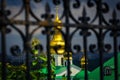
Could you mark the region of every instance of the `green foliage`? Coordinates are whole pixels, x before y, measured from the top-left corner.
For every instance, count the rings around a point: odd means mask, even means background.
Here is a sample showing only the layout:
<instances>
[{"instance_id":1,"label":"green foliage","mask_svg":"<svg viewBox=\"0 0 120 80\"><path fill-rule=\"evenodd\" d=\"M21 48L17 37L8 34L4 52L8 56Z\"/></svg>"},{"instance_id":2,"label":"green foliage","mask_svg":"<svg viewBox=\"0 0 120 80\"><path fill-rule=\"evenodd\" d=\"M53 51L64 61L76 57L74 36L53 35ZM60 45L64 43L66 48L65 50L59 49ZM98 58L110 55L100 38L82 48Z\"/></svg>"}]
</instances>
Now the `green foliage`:
<instances>
[{"instance_id":1,"label":"green foliage","mask_svg":"<svg viewBox=\"0 0 120 80\"><path fill-rule=\"evenodd\" d=\"M26 68L25 65L20 65L20 66L14 66L8 63L6 64L7 67L6 67L6 70L7 70L7 80L27 80L25 79L25 70L26 70ZM1 76L2 73L1 70L0 70L0 76ZM2 65L1 65L1 62L0 62L0 69ZM2 80L2 79L0 79L0 80ZM2 78L0 77L0 78Z\"/></svg>"},{"instance_id":2,"label":"green foliage","mask_svg":"<svg viewBox=\"0 0 120 80\"><path fill-rule=\"evenodd\" d=\"M47 58L45 54L43 53L39 54L41 55L33 55L34 60L32 61L30 73L32 80L46 80L47 78ZM14 66L11 64L8 63L6 64L7 68L6 66L7 70L7 79L10 80L27 80L25 79L26 71L26 66L27 65L23 64L19 66ZM52 73L51 77L54 78L55 63L53 59L51 59L51 75ZM1 74L1 69L0 71L0 76ZM1 68L1 64L0 62L0 66ZM43 70L44 69L46 70Z\"/></svg>"},{"instance_id":3,"label":"green foliage","mask_svg":"<svg viewBox=\"0 0 120 80\"><path fill-rule=\"evenodd\" d=\"M39 55L40 54L32 56L36 59L32 61L32 67L36 68L34 67L38 66L36 67L40 66L41 67L35 70L32 70L31 73L32 77L36 80L40 80L38 79L43 80L47 79L47 58L45 54L43 53L42 53ZM51 78L54 78L55 73L54 75L55 66L55 63L52 57L51 60L51 75L52 73ZM40 60L41 64L39 62Z\"/></svg>"},{"instance_id":4,"label":"green foliage","mask_svg":"<svg viewBox=\"0 0 120 80\"><path fill-rule=\"evenodd\" d=\"M34 47L40 44L40 41L39 40L35 38L34 40L33 38L31 45L32 43L32 54L33 52L32 59L32 63L30 67L30 73L32 80L46 80L47 78L47 58L45 54L46 53L40 52L40 53L39 55L39 50ZM7 73L7 80L26 80L25 75L26 77L26 68L27 68L25 64L23 64L19 66L15 66L9 63L6 63ZM51 58L51 75L52 73L51 77L54 78L55 63L52 57ZM1 79L1 74L2 74L1 70L0 71L0 77ZM1 61L0 63L0 68L1 68Z\"/></svg>"}]
</instances>

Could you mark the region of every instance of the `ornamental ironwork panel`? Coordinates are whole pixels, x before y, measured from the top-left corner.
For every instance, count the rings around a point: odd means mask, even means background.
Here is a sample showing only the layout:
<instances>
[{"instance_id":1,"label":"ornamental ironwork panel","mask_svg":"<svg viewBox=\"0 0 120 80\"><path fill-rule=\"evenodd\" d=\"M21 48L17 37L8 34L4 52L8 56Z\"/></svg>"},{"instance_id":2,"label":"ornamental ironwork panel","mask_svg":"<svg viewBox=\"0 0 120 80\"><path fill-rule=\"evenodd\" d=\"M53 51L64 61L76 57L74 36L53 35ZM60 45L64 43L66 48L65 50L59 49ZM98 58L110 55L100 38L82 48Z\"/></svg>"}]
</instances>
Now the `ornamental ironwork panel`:
<instances>
[{"instance_id":1,"label":"ornamental ironwork panel","mask_svg":"<svg viewBox=\"0 0 120 80\"><path fill-rule=\"evenodd\" d=\"M119 67L120 69L119 63L119 59L118 55L120 54L120 13L120 0L113 1L115 0L108 1L104 0L0 0L0 42L1 40L0 47L0 64L1 70L0 72L1 76L0 80L12 80L16 79L31 80L84 80L94 80L98 78L91 77L92 72L95 68L99 67L99 73L96 73L99 75L98 80L105 80L107 75L113 75L113 80L119 80L120 76ZM66 68L67 73L63 75L61 79L57 79L54 70L54 61L53 54L51 54L51 48L58 54L58 49L64 49L65 58L67 59ZM71 77L72 72L71 67L71 54L74 62L77 58L79 61L79 67L83 69L79 70L84 72L84 76L79 76L80 78ZM64 47L58 44L51 47L50 43L53 35L55 34L55 29L60 32L62 36L65 43ZM113 65L111 61L111 66L107 65L106 69L104 63L106 60L105 55L110 55L112 54L111 58L113 58ZM58 12L61 23L55 22L54 20L56 13L54 8L58 7ZM89 59L95 60L91 63L98 64L96 67L89 72L90 68L95 66L92 66ZM98 63L94 63L96 58L98 59ZM62 26L62 29L61 29L56 26ZM82 57L76 54L82 54ZM63 61L63 57L62 59L61 61ZM81 58L81 65L80 63Z\"/></svg>"}]
</instances>

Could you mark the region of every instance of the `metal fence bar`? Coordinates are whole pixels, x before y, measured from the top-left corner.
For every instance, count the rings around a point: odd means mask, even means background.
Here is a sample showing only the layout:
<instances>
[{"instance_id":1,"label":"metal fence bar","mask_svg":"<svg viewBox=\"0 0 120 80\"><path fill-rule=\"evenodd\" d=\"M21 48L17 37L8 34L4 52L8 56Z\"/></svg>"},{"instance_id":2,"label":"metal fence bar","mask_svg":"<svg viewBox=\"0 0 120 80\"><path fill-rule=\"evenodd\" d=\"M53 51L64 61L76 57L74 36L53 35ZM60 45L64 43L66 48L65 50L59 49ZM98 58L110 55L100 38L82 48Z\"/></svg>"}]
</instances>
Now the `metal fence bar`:
<instances>
[{"instance_id":1,"label":"metal fence bar","mask_svg":"<svg viewBox=\"0 0 120 80\"><path fill-rule=\"evenodd\" d=\"M114 78L115 80L119 80L118 77L118 55L117 42L118 44L117 39L117 30L116 29L112 31L114 32L113 35L114 33L113 39L114 51Z\"/></svg>"},{"instance_id":2,"label":"metal fence bar","mask_svg":"<svg viewBox=\"0 0 120 80\"><path fill-rule=\"evenodd\" d=\"M46 44L47 48L47 72L48 70L47 76L47 80L52 80L51 75L51 60L50 47L50 29L46 28L47 36L46 35L47 41L47 46Z\"/></svg>"},{"instance_id":3,"label":"metal fence bar","mask_svg":"<svg viewBox=\"0 0 120 80\"><path fill-rule=\"evenodd\" d=\"M67 80L71 80L70 73L70 57L69 59L70 53L70 46L69 37L69 33L70 29L69 26L65 26L66 28L66 33L65 44L65 48L67 55L68 59L67 64ZM66 0L66 1L63 0L64 4L64 9L66 9L65 12L66 13L65 16L65 23L68 24L69 24L69 12L70 0Z\"/></svg>"},{"instance_id":4,"label":"metal fence bar","mask_svg":"<svg viewBox=\"0 0 120 80\"><path fill-rule=\"evenodd\" d=\"M29 24L25 24L25 32L26 36L25 39L25 43L23 44L25 44L24 48L25 46L26 56L26 62L25 60L26 64L26 68L27 66L26 73L26 80L31 80L30 71L30 59L29 61L30 57L30 50L29 46L30 48L29 41L30 41L29 36L29 27L30 25ZM30 11L29 13L30 9L29 11L30 5L30 0L25 0L23 1L25 8L25 22L28 23L29 21L29 17Z\"/></svg>"},{"instance_id":5,"label":"metal fence bar","mask_svg":"<svg viewBox=\"0 0 120 80\"><path fill-rule=\"evenodd\" d=\"M5 26L2 26L1 34L2 40L1 39L2 47L2 69L1 67L2 71L1 69L2 73L2 80L6 80L6 73L7 75L6 70L6 30Z\"/></svg>"},{"instance_id":6,"label":"metal fence bar","mask_svg":"<svg viewBox=\"0 0 120 80\"><path fill-rule=\"evenodd\" d=\"M85 52L84 50L85 58L85 80L88 80L88 74L87 70L88 72L87 60L88 59L87 56L87 31L86 33L83 37L83 44L84 48Z\"/></svg>"},{"instance_id":7,"label":"metal fence bar","mask_svg":"<svg viewBox=\"0 0 120 80\"><path fill-rule=\"evenodd\" d=\"M6 80L7 75L5 74L7 74L6 71L6 24L4 23L5 21L5 14L4 16L5 10L5 0L1 0L1 7L0 5L1 9L0 7L1 11L0 9L1 12L0 17L1 17L0 21L1 31L1 35L2 39L1 42L2 46L1 44L2 48L2 66L1 68L2 70L1 69L2 73L1 77L2 75L2 80Z\"/></svg>"},{"instance_id":8,"label":"metal fence bar","mask_svg":"<svg viewBox=\"0 0 120 80\"><path fill-rule=\"evenodd\" d=\"M102 39L103 33L103 29L99 29L98 42L99 53L100 59L100 80L104 80L103 71L103 37ZM98 5L97 6L99 18L99 25L102 25L102 0L98 0L97 3Z\"/></svg>"}]
</instances>

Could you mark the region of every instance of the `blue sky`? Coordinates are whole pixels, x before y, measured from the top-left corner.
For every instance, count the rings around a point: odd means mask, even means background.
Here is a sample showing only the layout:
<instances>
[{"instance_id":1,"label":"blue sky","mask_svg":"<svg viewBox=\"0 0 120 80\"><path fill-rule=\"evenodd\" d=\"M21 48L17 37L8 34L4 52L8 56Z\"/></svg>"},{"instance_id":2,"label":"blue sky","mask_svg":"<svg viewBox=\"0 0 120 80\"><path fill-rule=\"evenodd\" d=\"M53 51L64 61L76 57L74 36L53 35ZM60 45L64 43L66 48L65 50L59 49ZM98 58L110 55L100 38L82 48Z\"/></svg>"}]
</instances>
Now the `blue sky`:
<instances>
[{"instance_id":1,"label":"blue sky","mask_svg":"<svg viewBox=\"0 0 120 80\"><path fill-rule=\"evenodd\" d=\"M42 3L36 3L32 1L34 0L30 0L31 2L31 6L32 10L37 17L41 18L40 16L45 13L44 8L45 4L47 1L50 5L50 7L52 11L52 12L50 13L55 14L55 4L54 6L52 2L51 1L53 0L42 0ZM7 46L7 53L11 53L10 52L9 48L14 45L20 45L20 48L23 49L22 46L23 46L22 43L21 39L18 33L19 32L17 32L9 26L8 27L12 29L12 32L11 33L6 35L7 41L6 40ZM11 15L8 17L10 18L14 16L20 9L22 5L22 0L6 0L7 4L5 5L7 5L6 9L9 9L11 11ZM72 14L74 15L77 20L78 16L82 16L83 5L84 7L85 5L87 12L87 16L94 17L95 11L95 7L91 8L88 8L85 4L85 2L88 0L81 0L82 2L81 7L78 9L74 9L71 7ZM113 9L116 9L116 6L115 6L118 1L120 1L120 0L104 0L106 3L107 1L111 9L109 13L104 15L106 16L106 19L112 18L111 17ZM42 46L43 44L45 48L46 43L45 40L45 36L40 34L41 30L37 30L34 35L34 37L38 37L40 39ZM77 32L74 37L72 41L72 43L77 44L82 44L83 40L82 41L82 37L79 37L78 39L78 32ZM96 43L96 39L94 34L93 33L92 37L87 38L89 39L89 40L88 44L92 44ZM17 20L24 20L24 10L20 15L15 18ZM107 33L106 39L105 37L105 42L110 43L112 43L112 39ZM24 28L25 30L24 26L19 25L15 25L22 31L23 31L24 34ZM63 10L62 4L60 4L59 7L60 8L59 11L59 16L61 16L61 13ZM120 11L118 11L117 14L119 15L116 17L120 19ZM36 27L31 27L30 31L31 31ZM30 20L34 20L31 16L30 19ZM97 20L93 23L96 24L97 24ZM70 4L74 3L74 0L70 0L73 2ZM0 36L0 43L1 41L1 34ZM1 47L0 48L0 54L1 52ZM62 21L64 22L64 18ZM71 29L71 31L73 30L75 29ZM120 45L120 42L119 43ZM1 45L1 42L0 44Z\"/></svg>"}]
</instances>

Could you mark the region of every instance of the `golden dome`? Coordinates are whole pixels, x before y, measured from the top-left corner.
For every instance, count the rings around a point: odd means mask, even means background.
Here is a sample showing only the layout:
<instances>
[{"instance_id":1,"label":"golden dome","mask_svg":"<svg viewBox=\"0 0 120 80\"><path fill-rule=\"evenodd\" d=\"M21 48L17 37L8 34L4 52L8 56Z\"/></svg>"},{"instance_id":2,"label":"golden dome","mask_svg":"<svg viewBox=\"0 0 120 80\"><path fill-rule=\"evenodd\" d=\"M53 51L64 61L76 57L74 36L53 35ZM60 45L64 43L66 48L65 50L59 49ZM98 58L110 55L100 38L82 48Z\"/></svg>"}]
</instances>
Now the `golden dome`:
<instances>
[{"instance_id":1,"label":"golden dome","mask_svg":"<svg viewBox=\"0 0 120 80\"><path fill-rule=\"evenodd\" d=\"M68 60L68 53L66 52L65 51L64 58L66 60ZM70 51L69 54L69 59L72 60L72 53Z\"/></svg>"},{"instance_id":2,"label":"golden dome","mask_svg":"<svg viewBox=\"0 0 120 80\"><path fill-rule=\"evenodd\" d=\"M51 49L50 50L51 54L55 54L56 53L54 49L53 48L53 47L57 46L55 47L59 46L61 47L57 49L57 53L60 54L60 55L64 53L65 42L63 38L62 33L57 29L62 29L62 26L58 26L53 29L55 33L54 34L51 41L50 40L50 45ZM58 16L58 13L56 9L56 16L54 22L57 23L62 23Z\"/></svg>"},{"instance_id":3,"label":"golden dome","mask_svg":"<svg viewBox=\"0 0 120 80\"><path fill-rule=\"evenodd\" d=\"M83 68L85 68L85 64L86 59L85 61L85 55L83 55L81 59L81 68L85 69ZM87 63L86 64L88 64L88 60Z\"/></svg>"}]
</instances>

